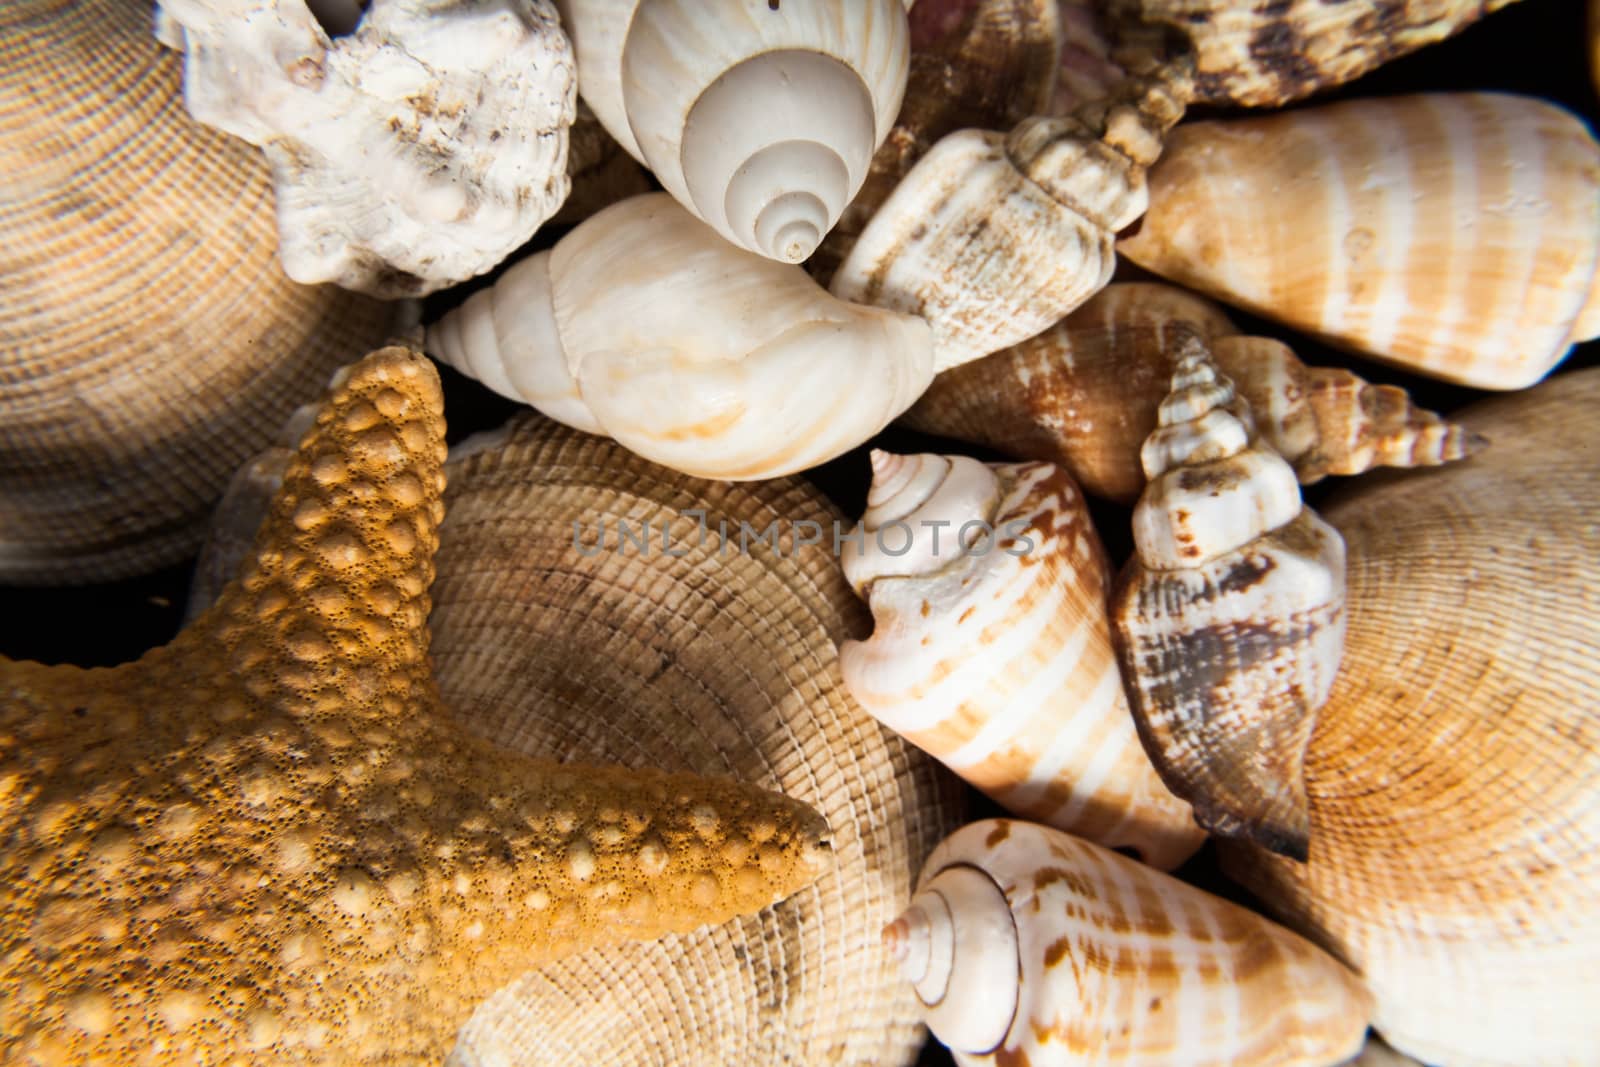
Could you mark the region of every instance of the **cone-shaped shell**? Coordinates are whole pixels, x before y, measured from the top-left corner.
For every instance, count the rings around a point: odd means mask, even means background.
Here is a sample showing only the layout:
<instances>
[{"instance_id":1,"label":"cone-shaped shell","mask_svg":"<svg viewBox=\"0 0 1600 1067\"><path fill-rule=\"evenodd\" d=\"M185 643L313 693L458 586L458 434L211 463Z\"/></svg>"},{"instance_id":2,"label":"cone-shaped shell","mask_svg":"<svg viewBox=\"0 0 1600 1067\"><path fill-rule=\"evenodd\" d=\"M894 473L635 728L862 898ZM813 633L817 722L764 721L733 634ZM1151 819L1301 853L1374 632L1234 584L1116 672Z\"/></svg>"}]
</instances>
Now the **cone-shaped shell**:
<instances>
[{"instance_id":1,"label":"cone-shaped shell","mask_svg":"<svg viewBox=\"0 0 1600 1067\"><path fill-rule=\"evenodd\" d=\"M89 582L143 573L184 558L200 544L206 517L237 465L268 442L295 406L315 398L332 371L384 339L392 317L385 305L331 288L290 283L276 261L272 190L257 151L187 118L181 95L181 60L154 41L146 8L104 0L74 5L25 0L0 6L0 228L0 270L6 294L0 301L0 507L0 583Z\"/></svg>"},{"instance_id":2,"label":"cone-shaped shell","mask_svg":"<svg viewBox=\"0 0 1600 1067\"><path fill-rule=\"evenodd\" d=\"M1244 836L1286 855L1305 859L1309 834L1302 761L1317 707L1325 700L1341 659L1344 625L1344 550L1338 534L1304 505L1289 464L1255 437L1249 415L1196 336L1191 335L1142 456L1149 481L1133 514L1135 552L1113 596L1112 615L1123 672L1141 738L1168 787L1192 803L1200 824L1223 836Z\"/></svg>"},{"instance_id":3,"label":"cone-shaped shell","mask_svg":"<svg viewBox=\"0 0 1600 1067\"><path fill-rule=\"evenodd\" d=\"M1187 807L1164 787L1142 748L1123 691L1106 612L1110 570L1081 494L1065 471L1047 464L987 466L967 457L873 453L873 487L857 540L844 546L844 572L871 606L876 626L871 640L844 644L840 659L845 683L865 709L1014 813L1056 826L1112 848L1130 848L1152 866L1171 870L1190 856L1205 838Z\"/></svg>"},{"instance_id":4,"label":"cone-shaped shell","mask_svg":"<svg viewBox=\"0 0 1600 1067\"><path fill-rule=\"evenodd\" d=\"M1155 424L1157 407L1168 391L1180 339L1193 329L1209 343L1214 359L1249 404L1262 437L1293 466L1301 484L1311 484L1330 474L1356 474L1378 465L1426 466L1461 458L1481 446L1481 440L1413 404L1402 389L1372 385L1346 370L1306 366L1281 342L1238 336L1224 314L1206 299L1159 283L1117 283L1108 287L1054 327L1007 350L942 373L900 421L922 431L981 444L1020 458L1050 461L1066 466L1089 494L1131 504L1145 484L1138 451Z\"/></svg>"},{"instance_id":5,"label":"cone-shaped shell","mask_svg":"<svg viewBox=\"0 0 1600 1067\"><path fill-rule=\"evenodd\" d=\"M1537 99L1485 92L1356 100L1261 118L1193 123L1175 130L1149 177L1150 207L1137 231L1117 244L1120 253L1162 276L1361 353L1426 375L1483 388L1514 389L1539 381L1574 343L1600 332L1600 317L1590 305L1600 259L1600 146L1577 116Z\"/></svg>"},{"instance_id":6,"label":"cone-shaped shell","mask_svg":"<svg viewBox=\"0 0 1600 1067\"><path fill-rule=\"evenodd\" d=\"M925 865L909 909L885 933L885 941L925 1005L930 1028L956 1052L959 1063L1061 1067L1103 1062L1144 1067L1333 1067L1361 1048L1371 1000L1353 974L1315 946L1262 917L1090 843L1039 825L1009 820L986 820L965 826L940 844Z\"/></svg>"},{"instance_id":7,"label":"cone-shaped shell","mask_svg":"<svg viewBox=\"0 0 1600 1067\"><path fill-rule=\"evenodd\" d=\"M443 695L469 727L524 752L731 775L803 798L829 819L837 870L788 902L745 920L679 938L578 957L523 977L488 1001L462 1033L455 1062L486 1065L563 1063L650 1064L908 1064L921 1041L915 1002L878 946L878 931L905 904L918 863L960 817L958 783L932 761L878 725L848 697L837 671L837 645L869 628L864 612L842 576L830 545L841 516L818 492L791 478L752 484L712 483L684 476L634 457L613 442L567 430L529 413L514 419L503 433L467 440L452 458L434 598L432 651ZM779 549L754 540L775 528Z\"/></svg>"},{"instance_id":8,"label":"cone-shaped shell","mask_svg":"<svg viewBox=\"0 0 1600 1067\"><path fill-rule=\"evenodd\" d=\"M1456 413L1464 425L1493 438L1493 448L1441 471L1388 475L1337 494L1325 510L1349 545L1350 618L1345 663L1306 754L1314 842L1309 864L1289 864L1240 848L1225 863L1277 913L1361 969L1378 999L1374 1023L1391 1045L1420 1061L1445 1067L1515 1063L1537 1066L1589 1062L1600 1045L1600 968L1600 717L1594 712L1600 665L1594 654L1600 610L1600 528L1597 524L1600 369L1589 369Z\"/></svg>"}]
</instances>

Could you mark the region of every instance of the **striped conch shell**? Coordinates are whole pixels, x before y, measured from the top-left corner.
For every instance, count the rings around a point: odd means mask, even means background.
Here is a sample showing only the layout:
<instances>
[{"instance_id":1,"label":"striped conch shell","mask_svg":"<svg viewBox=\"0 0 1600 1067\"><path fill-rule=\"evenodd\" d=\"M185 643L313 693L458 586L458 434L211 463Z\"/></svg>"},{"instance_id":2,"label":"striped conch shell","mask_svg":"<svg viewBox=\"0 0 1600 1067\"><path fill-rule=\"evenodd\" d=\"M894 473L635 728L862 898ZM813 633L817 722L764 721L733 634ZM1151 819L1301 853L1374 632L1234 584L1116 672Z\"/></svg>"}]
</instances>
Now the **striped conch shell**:
<instances>
[{"instance_id":1,"label":"striped conch shell","mask_svg":"<svg viewBox=\"0 0 1600 1067\"><path fill-rule=\"evenodd\" d=\"M1411 51L1444 40L1512 0L1402 0L1380 3L1331 3L1326 0L1290 0L1269 4L1243 4L1235 0L1109 0L1107 14L1112 20L1141 21L1169 26L1187 38L1195 52L1196 101L1209 104L1277 107L1344 83Z\"/></svg>"},{"instance_id":2,"label":"striped conch shell","mask_svg":"<svg viewBox=\"0 0 1600 1067\"><path fill-rule=\"evenodd\" d=\"M1187 805L1167 791L1141 747L1123 691L1106 615L1109 567L1082 497L1067 472L1047 464L989 465L961 456L873 454L872 490L855 540L844 544L843 567L854 588L871 605L876 625L871 640L845 642L840 655L844 681L858 701L884 724L937 758L1008 809L1112 847L1129 848L1155 867L1174 869L1205 840Z\"/></svg>"},{"instance_id":3,"label":"striped conch shell","mask_svg":"<svg viewBox=\"0 0 1600 1067\"><path fill-rule=\"evenodd\" d=\"M208 514L238 463L267 443L295 406L315 398L332 371L382 342L392 326L393 310L366 297L289 282L276 262L271 184L256 150L194 123L183 111L180 61L153 40L147 7L101 0L68 5L41 0L9 0L0 6L0 128L0 278L0 544L0 582L32 585L104 581L157 570L195 552Z\"/></svg>"},{"instance_id":4,"label":"striped conch shell","mask_svg":"<svg viewBox=\"0 0 1600 1067\"><path fill-rule=\"evenodd\" d=\"M1149 481L1133 514L1136 555L1114 592L1112 614L1123 671L1141 738L1168 787L1192 803L1200 824L1223 836L1243 836L1298 860L1307 857L1309 830L1302 762L1316 710L1326 698L1341 658L1344 635L1344 546L1337 532L1303 504L1291 466L1256 437L1248 408L1218 372L1198 337L1190 337L1141 456Z\"/></svg>"},{"instance_id":5,"label":"striped conch shell","mask_svg":"<svg viewBox=\"0 0 1600 1067\"><path fill-rule=\"evenodd\" d=\"M1159 1067L1333 1067L1361 1048L1371 999L1351 972L1315 946L1258 915L1069 834L1025 822L986 820L967 825L942 842L925 863L911 907L884 932L885 943L922 1000L929 1027L965 1067L979 1064L1072 1067L1088 1063Z\"/></svg>"},{"instance_id":6,"label":"striped conch shell","mask_svg":"<svg viewBox=\"0 0 1600 1067\"><path fill-rule=\"evenodd\" d=\"M1307 366L1287 346L1272 339L1240 336L1225 314L1205 299L1164 284L1135 282L1111 285L1052 328L1009 349L942 373L900 421L925 432L980 444L1020 458L1063 464L1090 495L1132 504L1146 483L1139 457L1141 445L1156 424L1156 409L1168 391L1180 343L1194 331L1206 341L1218 366L1250 406L1262 438L1292 465L1302 486L1332 474L1353 475L1378 466L1426 466L1461 459L1483 445L1482 439L1412 404L1404 389L1369 383L1345 369Z\"/></svg>"},{"instance_id":7,"label":"striped conch shell","mask_svg":"<svg viewBox=\"0 0 1600 1067\"><path fill-rule=\"evenodd\" d=\"M1525 388L1547 374L1575 342L1600 334L1600 302L1594 299L1600 253L1600 146L1579 118L1537 98L1462 92L1360 100L1259 118L1193 123L1174 131L1162 159L1150 172L1150 208L1137 232L1118 243L1122 254L1162 276L1385 362L1445 380L1491 389Z\"/></svg>"},{"instance_id":8,"label":"striped conch shell","mask_svg":"<svg viewBox=\"0 0 1600 1067\"><path fill-rule=\"evenodd\" d=\"M784 263L797 263L810 256L862 183L874 152L893 124L905 90L909 58L907 16L901 0L834 0L818 3L756 3L734 0L556 0L577 54L580 92L599 119L622 146L651 169L676 200L737 246Z\"/></svg>"},{"instance_id":9,"label":"striped conch shell","mask_svg":"<svg viewBox=\"0 0 1600 1067\"><path fill-rule=\"evenodd\" d=\"M525 402L577 429L609 435L645 458L703 477L752 480L803 470L843 453L868 439L912 403L933 377L932 337L927 325L916 317L848 303L829 295L797 266L774 262L728 244L663 193L626 199L597 214L546 251L519 261L490 288L481 290L428 330L428 352L505 396Z\"/></svg>"},{"instance_id":10,"label":"striped conch shell","mask_svg":"<svg viewBox=\"0 0 1600 1067\"><path fill-rule=\"evenodd\" d=\"M470 438L452 450L431 625L441 694L469 728L527 754L732 776L803 799L829 819L835 866L819 883L756 915L678 938L581 955L524 976L491 997L460 1033L453 1062L463 1067L593 1063L619 1067L677 1064L911 1064L923 1039L915 1000L878 944L879 931L905 905L918 866L941 837L959 824L964 789L936 763L876 724L851 700L839 677L837 645L869 626L827 543L843 515L799 478L736 485L703 481L645 462L614 443L560 427L528 412L497 433Z\"/></svg>"},{"instance_id":11,"label":"striped conch shell","mask_svg":"<svg viewBox=\"0 0 1600 1067\"><path fill-rule=\"evenodd\" d=\"M1144 170L1160 152L1163 135L1181 117L1189 96L1185 65L1143 56L1144 67L1105 100L1097 101L1070 118L1030 117L1005 134L984 130L962 130L942 138L910 171L872 219L829 285L838 297L920 315L933 327L939 371L1008 347L1049 327L1109 282L1114 264L1113 235L1140 217L1147 204Z\"/></svg>"},{"instance_id":12,"label":"striped conch shell","mask_svg":"<svg viewBox=\"0 0 1600 1067\"><path fill-rule=\"evenodd\" d=\"M1306 759L1314 844L1308 864L1285 863L1243 846L1224 854L1224 868L1250 886L1267 907L1363 971L1376 998L1375 1026L1396 1049L1425 1063L1450 1067L1591 1064L1600 1044L1600 718L1595 712L1600 683L1600 532L1594 504L1600 497L1600 368L1590 368L1456 413L1464 425L1494 439L1484 454L1438 471L1388 475L1337 493L1325 510L1349 545L1350 614L1345 667L1318 719Z\"/></svg>"}]
</instances>

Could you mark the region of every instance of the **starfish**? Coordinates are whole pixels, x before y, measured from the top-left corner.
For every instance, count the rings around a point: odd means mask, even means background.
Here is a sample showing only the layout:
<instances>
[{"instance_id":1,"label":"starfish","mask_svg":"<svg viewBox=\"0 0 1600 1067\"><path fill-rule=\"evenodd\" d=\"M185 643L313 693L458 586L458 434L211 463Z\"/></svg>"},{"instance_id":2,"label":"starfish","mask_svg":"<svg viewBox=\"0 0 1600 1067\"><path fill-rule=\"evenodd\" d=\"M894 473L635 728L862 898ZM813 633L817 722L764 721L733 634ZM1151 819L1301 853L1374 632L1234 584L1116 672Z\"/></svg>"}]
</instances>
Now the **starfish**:
<instances>
[{"instance_id":1,"label":"starfish","mask_svg":"<svg viewBox=\"0 0 1600 1067\"><path fill-rule=\"evenodd\" d=\"M419 353L391 346L341 374L298 450L241 577L175 641L121 667L88 670L0 660L0 1061L49 1063L436 1063L478 1000L532 964L597 944L688 930L759 910L813 881L829 864L823 819L802 803L733 781L537 761L492 747L457 729L440 704L427 659L428 588L442 507L443 406L436 373Z\"/></svg>"}]
</instances>

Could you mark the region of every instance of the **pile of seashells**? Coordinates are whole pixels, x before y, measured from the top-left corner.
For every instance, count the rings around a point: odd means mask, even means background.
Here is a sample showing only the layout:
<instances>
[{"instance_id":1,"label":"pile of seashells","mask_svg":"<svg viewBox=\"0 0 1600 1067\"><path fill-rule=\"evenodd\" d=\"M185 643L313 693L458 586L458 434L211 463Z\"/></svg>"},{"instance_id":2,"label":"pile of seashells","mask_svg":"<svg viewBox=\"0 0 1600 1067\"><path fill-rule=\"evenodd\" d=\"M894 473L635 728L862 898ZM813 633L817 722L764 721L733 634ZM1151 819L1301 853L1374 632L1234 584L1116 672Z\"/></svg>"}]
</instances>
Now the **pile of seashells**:
<instances>
[{"instance_id":1,"label":"pile of seashells","mask_svg":"<svg viewBox=\"0 0 1600 1067\"><path fill-rule=\"evenodd\" d=\"M0 574L15 629L0 655L0 1063L913 1064L1567 1065L1600 1062L1600 374L1573 346L1600 335L1600 146L1584 119L1538 96L1483 91L1369 92L1361 77L1418 49L1518 17L1554 42L1585 24L1575 1L1491 0L290 0L6 0L0 34ZM83 603L166 573L189 598L181 634L135 634L138 661L89 671L26 659L96 662L98 635L40 653L21 634L33 605ZM1585 42L1600 78L1600 0Z\"/></svg>"}]
</instances>

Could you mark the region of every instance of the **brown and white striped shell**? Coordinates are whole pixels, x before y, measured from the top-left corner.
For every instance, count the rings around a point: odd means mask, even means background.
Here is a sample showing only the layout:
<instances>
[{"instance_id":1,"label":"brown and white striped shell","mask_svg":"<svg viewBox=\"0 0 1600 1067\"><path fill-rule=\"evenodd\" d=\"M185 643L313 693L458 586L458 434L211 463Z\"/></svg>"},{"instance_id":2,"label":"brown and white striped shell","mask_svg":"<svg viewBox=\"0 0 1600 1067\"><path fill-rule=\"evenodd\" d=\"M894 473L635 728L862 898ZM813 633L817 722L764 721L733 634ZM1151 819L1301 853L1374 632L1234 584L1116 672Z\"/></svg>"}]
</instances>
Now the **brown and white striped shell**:
<instances>
[{"instance_id":1,"label":"brown and white striped shell","mask_svg":"<svg viewBox=\"0 0 1600 1067\"><path fill-rule=\"evenodd\" d=\"M1305 759L1314 843L1308 864L1292 864L1243 847L1226 850L1224 868L1247 884L1269 909L1361 970L1376 998L1375 1027L1400 1052L1439 1067L1485 1067L1511 1063L1539 1067L1592 1062L1600 1041L1600 757L1600 659L1600 535L1595 502L1600 499L1600 367L1555 377L1531 391L1479 403L1456 414L1466 427L1493 437L1493 448L1439 471L1386 474L1335 494L1324 510L1348 543L1349 618L1344 667L1318 721Z\"/></svg>"},{"instance_id":2,"label":"brown and white striped shell","mask_svg":"<svg viewBox=\"0 0 1600 1067\"><path fill-rule=\"evenodd\" d=\"M1113 283L1054 327L1007 350L942 373L900 421L922 431L984 445L1016 457L1063 464L1090 495L1131 504L1145 483L1138 450L1156 423L1156 409L1168 390L1180 340L1194 330L1208 343L1216 363L1249 404L1262 437L1293 466L1302 486L1331 474L1352 475L1380 465L1425 466L1463 458L1483 442L1413 403L1399 387L1371 384L1345 369L1308 366L1280 341L1240 336L1221 310L1203 298L1160 283Z\"/></svg>"},{"instance_id":3,"label":"brown and white striped shell","mask_svg":"<svg viewBox=\"0 0 1600 1067\"><path fill-rule=\"evenodd\" d=\"M1160 869L1173 869L1195 852L1205 838L1189 811L1162 783L1140 744L1123 690L1106 613L1110 569L1081 495L1065 470L1046 464L988 465L960 456L874 454L872 488L856 541L844 545L844 572L872 609L876 627L870 640L845 642L840 655L844 681L858 701L884 724L937 758L1009 810L1112 847L1128 848Z\"/></svg>"},{"instance_id":4,"label":"brown and white striped shell","mask_svg":"<svg viewBox=\"0 0 1600 1067\"><path fill-rule=\"evenodd\" d=\"M958 783L929 759L873 721L849 696L838 674L838 645L867 630L867 621L826 542L803 545L811 521L824 528L844 519L818 492L796 478L741 484L705 482L644 461L619 446L524 413L499 432L467 440L452 453L433 600L431 650L444 700L473 730L524 753L725 775L788 791L823 812L832 827L836 869L807 890L755 916L685 936L578 956L523 977L488 1000L462 1030L452 1062L480 1067L561 1063L649 1064L910 1064L922 1040L915 1001L878 945L878 932L905 904L918 863L961 816Z\"/></svg>"},{"instance_id":5,"label":"brown and white striped shell","mask_svg":"<svg viewBox=\"0 0 1600 1067\"><path fill-rule=\"evenodd\" d=\"M1090 843L1044 826L1001 819L970 823L942 842L926 862L910 907L883 935L924 1005L930 1027L964 1065L1072 1067L1090 1063L1153 1067L1333 1067L1361 1048L1371 1000L1354 975L1317 947L1262 917Z\"/></svg>"},{"instance_id":6,"label":"brown and white striped shell","mask_svg":"<svg viewBox=\"0 0 1600 1067\"><path fill-rule=\"evenodd\" d=\"M1118 243L1120 253L1159 275L1325 339L1333 344L1433 377L1489 389L1514 389L1535 383L1566 355L1572 343L1600 333L1597 265L1600 261L1600 145L1577 116L1535 98L1488 93L1450 93L1356 100L1258 118L1191 123L1175 130L1149 177L1150 208L1136 231Z\"/></svg>"},{"instance_id":7,"label":"brown and white striped shell","mask_svg":"<svg viewBox=\"0 0 1600 1067\"><path fill-rule=\"evenodd\" d=\"M315 398L333 370L381 343L392 325L386 305L329 287L303 287L286 279L276 259L272 189L256 150L194 123L183 111L180 60L155 42L145 6L98 0L73 5L22 0L0 6L0 233L0 360L0 582L23 584L90 582L143 573L180 560L199 546L207 515L237 465L268 442L295 406Z\"/></svg>"},{"instance_id":8,"label":"brown and white striped shell","mask_svg":"<svg viewBox=\"0 0 1600 1067\"><path fill-rule=\"evenodd\" d=\"M1216 369L1198 336L1190 335L1142 455L1148 483L1133 513L1135 552L1112 597L1112 617L1125 681L1141 738L1168 787L1192 804L1199 823L1219 835L1245 837L1283 854L1304 860L1310 840L1302 762L1317 707L1325 700L1339 666L1344 636L1344 548L1337 532L1304 505L1291 467L1256 436L1248 409Z\"/></svg>"}]
</instances>

